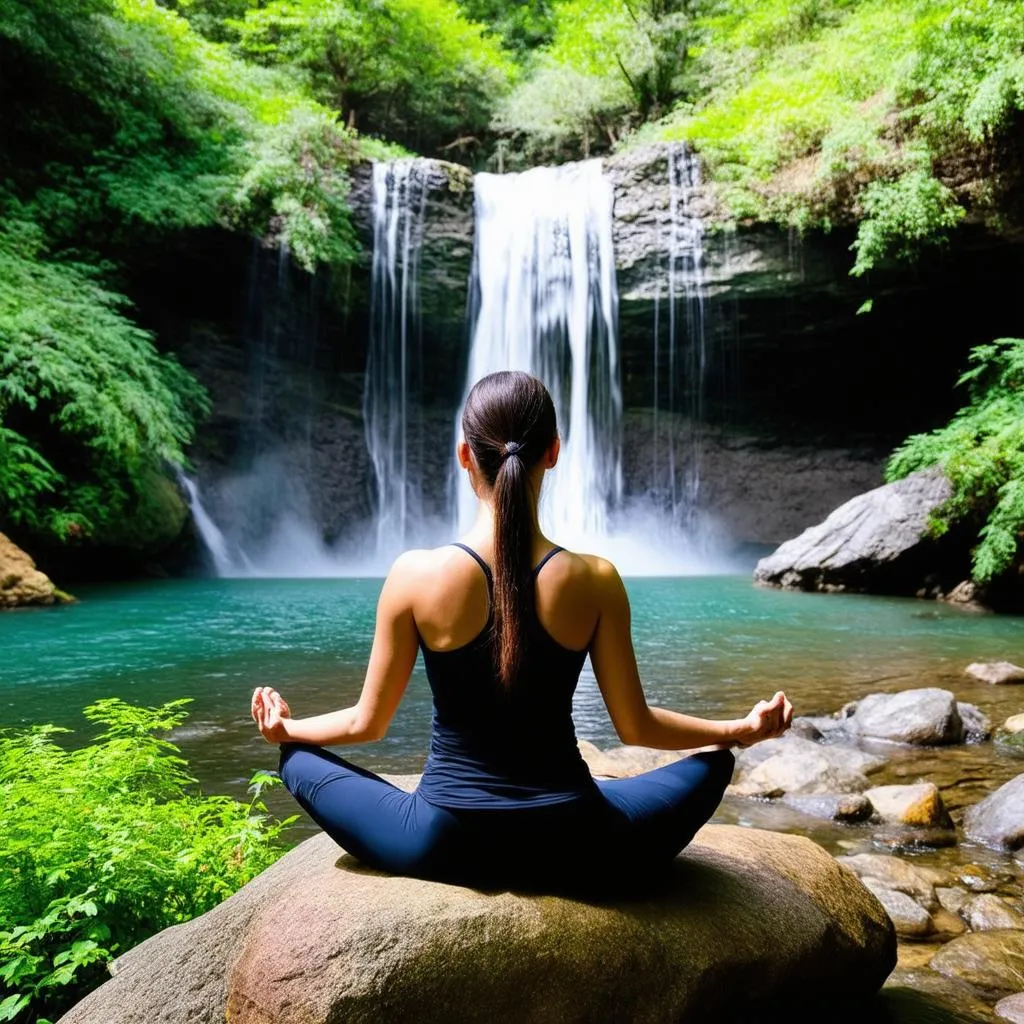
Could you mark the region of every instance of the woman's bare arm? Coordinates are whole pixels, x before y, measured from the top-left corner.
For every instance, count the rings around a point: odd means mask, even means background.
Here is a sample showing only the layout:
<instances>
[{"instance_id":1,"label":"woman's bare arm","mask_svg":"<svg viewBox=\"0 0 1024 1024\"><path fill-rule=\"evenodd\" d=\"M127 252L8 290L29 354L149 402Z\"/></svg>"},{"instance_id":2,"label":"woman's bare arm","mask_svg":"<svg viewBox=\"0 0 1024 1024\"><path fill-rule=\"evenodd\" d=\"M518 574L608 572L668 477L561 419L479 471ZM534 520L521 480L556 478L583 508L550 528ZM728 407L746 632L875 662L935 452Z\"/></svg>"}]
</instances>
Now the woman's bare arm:
<instances>
[{"instance_id":1,"label":"woman's bare arm","mask_svg":"<svg viewBox=\"0 0 1024 1024\"><path fill-rule=\"evenodd\" d=\"M599 617L590 649L591 663L615 729L623 743L667 750L681 750L714 744L747 746L782 734L790 726L793 707L780 690L770 701L760 701L744 718L724 721L708 720L648 705L639 676L631 635L631 616L628 597L619 574L611 563L597 558L591 560L599 603Z\"/></svg>"},{"instance_id":2,"label":"woman's bare arm","mask_svg":"<svg viewBox=\"0 0 1024 1024\"><path fill-rule=\"evenodd\" d=\"M406 688L417 656L418 636L413 615L413 599L418 553L410 551L397 559L384 583L378 603L374 639L361 695L355 705L324 714L300 719L291 719L289 707L271 687L257 688L252 697L252 715L264 737L271 743L296 742L318 745L350 744L380 739L385 735Z\"/></svg>"}]
</instances>

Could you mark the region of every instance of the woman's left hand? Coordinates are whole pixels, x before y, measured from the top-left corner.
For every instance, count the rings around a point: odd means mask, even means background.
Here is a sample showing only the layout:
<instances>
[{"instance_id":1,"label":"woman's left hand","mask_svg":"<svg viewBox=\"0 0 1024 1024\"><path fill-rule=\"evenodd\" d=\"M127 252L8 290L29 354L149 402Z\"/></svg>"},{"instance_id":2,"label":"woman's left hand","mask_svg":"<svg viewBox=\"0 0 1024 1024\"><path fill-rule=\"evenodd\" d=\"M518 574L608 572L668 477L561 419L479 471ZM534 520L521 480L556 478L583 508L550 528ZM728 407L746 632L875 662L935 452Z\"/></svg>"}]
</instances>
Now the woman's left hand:
<instances>
[{"instance_id":1,"label":"woman's left hand","mask_svg":"<svg viewBox=\"0 0 1024 1024\"><path fill-rule=\"evenodd\" d=\"M264 738L270 743L279 744L288 741L287 720L291 718L290 707L277 691L270 687L259 687L254 690L251 705L251 714Z\"/></svg>"}]
</instances>

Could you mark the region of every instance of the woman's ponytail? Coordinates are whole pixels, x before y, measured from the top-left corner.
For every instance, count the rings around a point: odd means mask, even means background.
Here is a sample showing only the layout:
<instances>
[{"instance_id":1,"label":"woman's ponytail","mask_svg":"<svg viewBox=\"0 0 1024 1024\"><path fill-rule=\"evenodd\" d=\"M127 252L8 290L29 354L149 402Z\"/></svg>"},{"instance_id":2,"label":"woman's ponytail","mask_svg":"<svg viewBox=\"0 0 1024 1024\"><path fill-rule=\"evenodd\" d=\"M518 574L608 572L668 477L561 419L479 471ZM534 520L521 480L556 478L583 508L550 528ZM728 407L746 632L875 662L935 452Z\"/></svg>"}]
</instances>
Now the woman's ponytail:
<instances>
[{"instance_id":1,"label":"woman's ponytail","mask_svg":"<svg viewBox=\"0 0 1024 1024\"><path fill-rule=\"evenodd\" d=\"M469 393L462 419L463 432L483 476L490 487L495 523L493 610L493 642L495 666L499 680L506 688L514 684L520 668L526 637L526 624L534 605L532 562L535 495L531 493L531 471L558 435L552 399L541 381L523 372L504 371L481 378Z\"/></svg>"}]
</instances>

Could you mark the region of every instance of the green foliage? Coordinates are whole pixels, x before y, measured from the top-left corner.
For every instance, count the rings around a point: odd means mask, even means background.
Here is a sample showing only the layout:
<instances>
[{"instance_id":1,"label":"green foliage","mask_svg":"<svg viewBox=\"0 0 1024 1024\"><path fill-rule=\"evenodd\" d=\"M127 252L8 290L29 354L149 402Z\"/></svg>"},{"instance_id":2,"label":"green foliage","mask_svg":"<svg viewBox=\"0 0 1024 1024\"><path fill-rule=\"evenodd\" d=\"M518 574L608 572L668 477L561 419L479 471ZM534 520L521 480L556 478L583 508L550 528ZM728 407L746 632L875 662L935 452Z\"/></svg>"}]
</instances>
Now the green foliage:
<instances>
[{"instance_id":1,"label":"green foliage","mask_svg":"<svg viewBox=\"0 0 1024 1024\"><path fill-rule=\"evenodd\" d=\"M270 819L260 795L272 779L263 772L254 778L250 804L198 794L177 747L157 735L182 724L186 700L175 700L157 708L136 707L114 698L97 701L84 711L87 719L106 728L94 743L68 751L55 741L64 730L48 725L0 732L0 790L5 818L0 850L0 1020L28 1021L59 1014L103 980L105 963L157 931L206 912L274 861L279 854L278 838L286 823Z\"/></svg>"},{"instance_id":2,"label":"green foliage","mask_svg":"<svg viewBox=\"0 0 1024 1024\"><path fill-rule=\"evenodd\" d=\"M777 220L794 226L828 228L837 222L860 223L854 274L862 274L883 259L913 257L926 243L943 241L971 201L983 215L992 215L999 201L998 184L980 194L962 186L957 178L977 176L970 168L982 149L1010 131L1024 106L1024 5L1020 0L800 0L731 0L697 22L704 41L694 70L699 82L697 102L681 104L663 120L638 131L634 141L685 139L700 151L707 170L735 217Z\"/></svg>"},{"instance_id":3,"label":"green foliage","mask_svg":"<svg viewBox=\"0 0 1024 1024\"><path fill-rule=\"evenodd\" d=\"M254 61L302 70L316 97L341 112L350 128L382 135L423 153L464 151L488 125L494 101L505 90L513 65L495 37L465 18L453 0L272 0L266 5L249 9L244 19L233 23L240 51Z\"/></svg>"},{"instance_id":4,"label":"green foliage","mask_svg":"<svg viewBox=\"0 0 1024 1024\"><path fill-rule=\"evenodd\" d=\"M691 53L698 35L696 17L707 4L697 0L565 0L558 7L555 33L551 44L536 56L529 75L514 90L496 114L495 125L532 160L565 158L613 146L632 128L667 111L675 100L691 96L694 86Z\"/></svg>"},{"instance_id":5,"label":"green foliage","mask_svg":"<svg viewBox=\"0 0 1024 1024\"><path fill-rule=\"evenodd\" d=\"M205 413L207 404L203 390L172 358L157 353L150 335L124 317L126 299L106 289L91 266L47 259L36 228L14 221L0 231L0 484L0 519L62 535L87 532L128 513L142 474L158 469L164 461L181 466L196 417Z\"/></svg>"},{"instance_id":6,"label":"green foliage","mask_svg":"<svg viewBox=\"0 0 1024 1024\"><path fill-rule=\"evenodd\" d=\"M947 425L931 433L912 436L895 452L887 468L887 479L894 480L931 465L940 465L953 485L954 495L936 514L931 528L939 535L960 522L982 522L973 559L973 576L979 582L987 582L1010 567L1017 556L1024 533L1024 339L1001 339L974 349L970 356L971 367L957 383L968 387L970 400Z\"/></svg>"},{"instance_id":7,"label":"green foliage","mask_svg":"<svg viewBox=\"0 0 1024 1024\"><path fill-rule=\"evenodd\" d=\"M486 25L501 38L503 45L520 61L527 60L532 50L550 43L555 32L557 0L462 0L458 5L470 20Z\"/></svg>"}]
</instances>

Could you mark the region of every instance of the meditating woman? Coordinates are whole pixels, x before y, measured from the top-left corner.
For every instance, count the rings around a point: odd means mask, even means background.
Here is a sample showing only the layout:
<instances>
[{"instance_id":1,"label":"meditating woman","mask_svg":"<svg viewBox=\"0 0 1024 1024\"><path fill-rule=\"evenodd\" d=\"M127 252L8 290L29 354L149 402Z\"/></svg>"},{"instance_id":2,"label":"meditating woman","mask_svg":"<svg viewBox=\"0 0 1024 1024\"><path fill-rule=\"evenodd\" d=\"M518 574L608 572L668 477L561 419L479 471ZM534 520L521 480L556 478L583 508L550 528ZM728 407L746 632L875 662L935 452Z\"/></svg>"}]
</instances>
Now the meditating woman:
<instances>
[{"instance_id":1,"label":"meditating woman","mask_svg":"<svg viewBox=\"0 0 1024 1024\"><path fill-rule=\"evenodd\" d=\"M469 392L457 455L479 501L478 520L462 541L431 550L409 551L397 559L382 588L368 667L360 698L353 707L297 720L282 697L269 686L254 690L251 713L265 739L281 745L281 776L290 793L322 828L360 861L385 871L476 885L619 890L669 864L715 811L735 763L730 748L781 735L789 726L793 709L781 691L736 721L709 721L646 704L631 641L629 600L615 567L600 557L566 551L542 535L536 510L544 474L557 464L560 446L553 403L542 382L527 374L509 371L486 376ZM435 703L430 750L421 782L411 794L322 748L383 738L406 687L420 650ZM587 655L615 728L622 742L667 750L706 749L640 776L595 782L578 750L571 714L573 693Z\"/></svg>"}]
</instances>

